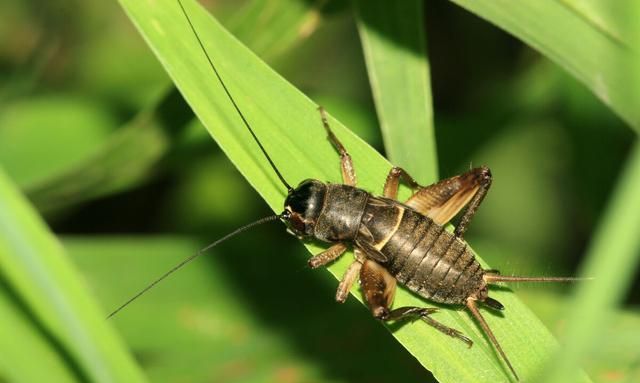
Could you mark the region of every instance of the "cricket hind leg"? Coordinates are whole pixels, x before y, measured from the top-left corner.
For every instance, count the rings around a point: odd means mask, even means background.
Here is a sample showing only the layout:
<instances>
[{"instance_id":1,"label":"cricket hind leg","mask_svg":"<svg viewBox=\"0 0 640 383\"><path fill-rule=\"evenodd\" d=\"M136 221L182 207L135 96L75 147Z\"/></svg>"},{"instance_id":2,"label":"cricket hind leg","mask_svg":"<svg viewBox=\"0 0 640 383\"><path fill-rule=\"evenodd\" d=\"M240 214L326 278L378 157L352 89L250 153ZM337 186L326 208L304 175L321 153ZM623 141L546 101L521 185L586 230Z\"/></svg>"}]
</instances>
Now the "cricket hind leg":
<instances>
[{"instance_id":1,"label":"cricket hind leg","mask_svg":"<svg viewBox=\"0 0 640 383\"><path fill-rule=\"evenodd\" d=\"M488 192L492 182L492 176L488 167L479 167L481 168L472 169L469 173L474 179L474 183L478 183L478 191L473 196L469 202L454 232L456 236L461 238L465 232L472 218Z\"/></svg>"},{"instance_id":2,"label":"cricket hind leg","mask_svg":"<svg viewBox=\"0 0 640 383\"><path fill-rule=\"evenodd\" d=\"M444 225L466 207L458 225L455 230L456 236L462 237L475 213L488 191L492 180L490 170L486 167L474 168L463 174L449 178L428 186L421 186L402 168L395 167L390 170L384 186L383 195L388 198L396 199L399 186L401 179L416 192L404 203L433 220L437 224Z\"/></svg>"},{"instance_id":3,"label":"cricket hind leg","mask_svg":"<svg viewBox=\"0 0 640 383\"><path fill-rule=\"evenodd\" d=\"M438 224L443 225L448 222L462 210L464 211L453 233L460 238L464 235L472 218L488 192L492 182L490 169L485 166L472 169L460 175L452 177L418 190L406 203L432 219Z\"/></svg>"},{"instance_id":4,"label":"cricket hind leg","mask_svg":"<svg viewBox=\"0 0 640 383\"><path fill-rule=\"evenodd\" d=\"M360 273L360 280L365 300L375 318L385 321L396 321L406 319L420 319L444 334L461 340L471 347L473 343L470 339L457 330L449 327L431 318L430 315L438 311L438 308L403 307L391 310L390 309L395 294L396 286L396 279L385 269L375 261L367 259L363 264Z\"/></svg>"},{"instance_id":5,"label":"cricket hind leg","mask_svg":"<svg viewBox=\"0 0 640 383\"><path fill-rule=\"evenodd\" d=\"M332 131L329 125L325 109L321 106L317 108L320 113L322 122L330 141L339 153L341 158L341 167L343 182L347 185L356 186L357 182L357 179L352 159L348 152Z\"/></svg>"}]
</instances>

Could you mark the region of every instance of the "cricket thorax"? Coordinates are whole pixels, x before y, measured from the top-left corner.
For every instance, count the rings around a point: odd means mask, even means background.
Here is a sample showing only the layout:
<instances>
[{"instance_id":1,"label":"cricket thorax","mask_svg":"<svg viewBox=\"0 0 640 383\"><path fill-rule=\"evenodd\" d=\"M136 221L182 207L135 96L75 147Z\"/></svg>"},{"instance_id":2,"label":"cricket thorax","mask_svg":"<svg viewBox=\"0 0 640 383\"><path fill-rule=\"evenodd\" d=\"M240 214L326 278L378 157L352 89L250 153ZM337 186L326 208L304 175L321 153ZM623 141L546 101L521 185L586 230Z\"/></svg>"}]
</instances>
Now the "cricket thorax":
<instances>
[{"instance_id":1,"label":"cricket thorax","mask_svg":"<svg viewBox=\"0 0 640 383\"><path fill-rule=\"evenodd\" d=\"M345 241L350 242L354 240L358 231L365 207L370 197L369 193L361 189L347 185L337 184L327 184L326 197L322 209L322 211L317 220L314 231L314 235L317 239L328 242L336 242Z\"/></svg>"}]
</instances>

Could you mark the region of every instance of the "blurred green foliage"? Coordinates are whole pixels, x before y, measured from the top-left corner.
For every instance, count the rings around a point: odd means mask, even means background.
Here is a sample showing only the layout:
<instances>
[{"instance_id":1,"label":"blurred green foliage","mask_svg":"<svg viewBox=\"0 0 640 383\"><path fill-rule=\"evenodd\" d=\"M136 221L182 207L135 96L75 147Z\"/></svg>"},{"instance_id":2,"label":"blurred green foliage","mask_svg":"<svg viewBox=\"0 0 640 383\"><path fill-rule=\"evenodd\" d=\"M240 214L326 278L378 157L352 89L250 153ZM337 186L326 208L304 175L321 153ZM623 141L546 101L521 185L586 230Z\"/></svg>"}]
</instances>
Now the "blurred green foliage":
<instances>
[{"instance_id":1,"label":"blurred green foliage","mask_svg":"<svg viewBox=\"0 0 640 383\"><path fill-rule=\"evenodd\" d=\"M135 291L198 247L269 211L191 115L157 61L116 2L54 1L8 1L0 4L0 166L31 201L61 241L96 303L107 313ZM466 238L487 261L507 274L576 275L637 135L570 73L494 26L449 2L426 2L425 27L430 68L439 172L445 178L475 165L488 164L495 181ZM326 273L306 269L307 252L277 225L249 232L242 239L231 241L163 283L112 321L150 381L283 382L425 382L433 378L352 298L343 307L333 303L335 283ZM377 149L384 150L353 12L348 3L337 1L224 1L203 1L217 17L285 77ZM31 306L4 267L0 271L0 354L0 376L0 381L39 381L45 368L56 381L90 381L88 370L74 358L73 347L61 340ZM639 285L637 280L623 286L622 304L609 317L601 342L591 347L582 366L595 382L633 382L639 380ZM565 335L570 286L518 286L519 293L557 336ZM597 25L617 25L600 1L561 2ZM42 360L40 369L23 366L26 356ZM625 32L615 28L604 29L619 36ZM13 228L13 217L8 217L4 227Z\"/></svg>"}]
</instances>

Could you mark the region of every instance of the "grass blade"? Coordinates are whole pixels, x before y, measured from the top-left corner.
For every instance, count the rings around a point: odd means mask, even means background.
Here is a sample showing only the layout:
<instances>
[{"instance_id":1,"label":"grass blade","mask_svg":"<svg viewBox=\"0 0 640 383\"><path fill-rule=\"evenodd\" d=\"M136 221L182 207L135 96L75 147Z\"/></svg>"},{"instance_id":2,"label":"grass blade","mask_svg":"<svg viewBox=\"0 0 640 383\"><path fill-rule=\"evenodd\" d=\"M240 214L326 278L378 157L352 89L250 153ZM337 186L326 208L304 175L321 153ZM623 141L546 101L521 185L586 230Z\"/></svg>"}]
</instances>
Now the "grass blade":
<instances>
[{"instance_id":1,"label":"grass blade","mask_svg":"<svg viewBox=\"0 0 640 383\"><path fill-rule=\"evenodd\" d=\"M629 85L629 74L636 70L633 66L634 55L628 45L634 40L623 33L626 29L624 23L632 21L628 12L622 12L614 17L593 18L598 12L584 2L578 8L575 1L501 0L450 0L514 35L555 62L584 84L600 99L632 127L636 132L640 132L640 110L637 106L637 98L632 97ZM596 9L605 9L604 3L595 3L601 5Z\"/></svg>"},{"instance_id":2,"label":"grass blade","mask_svg":"<svg viewBox=\"0 0 640 383\"><path fill-rule=\"evenodd\" d=\"M0 317L2 321L0 328L0 346L3 356L0 360L0 380L4 381L29 383L49 381L62 383L69 382L77 382L76 378L62 357L42 333L38 329L16 302L5 286L0 286ZM33 360L38 360L38 368L33 368Z\"/></svg>"},{"instance_id":3,"label":"grass blade","mask_svg":"<svg viewBox=\"0 0 640 383\"><path fill-rule=\"evenodd\" d=\"M419 182L426 185L436 181L438 172L428 60L426 56L423 1L418 0L391 2L382 0L370 1L359 0L355 2L358 30L362 44L370 82L387 154L389 158L395 165L403 167Z\"/></svg>"},{"instance_id":4,"label":"grass blade","mask_svg":"<svg viewBox=\"0 0 640 383\"><path fill-rule=\"evenodd\" d=\"M625 291L629 287L640 260L640 205L640 146L637 142L629 158L627 170L622 174L621 181L611 201L599 230L589 250L586 264L583 269L583 275L596 277L593 282L582 284L578 290L572 309L566 336L566 346L558 358L556 368L543 381L548 382L566 382L572 377L573 367L579 364L589 352L599 344L598 339L599 329L607 326L609 315L624 296Z\"/></svg>"},{"instance_id":5,"label":"grass blade","mask_svg":"<svg viewBox=\"0 0 640 383\"><path fill-rule=\"evenodd\" d=\"M234 15L228 24L228 29L255 53L268 62L280 56L290 50L302 40L307 39L321 23L320 10L324 4L324 0L316 0L303 2L296 0L257 0L248 3L243 10ZM261 33L256 33L257 29Z\"/></svg>"},{"instance_id":6,"label":"grass blade","mask_svg":"<svg viewBox=\"0 0 640 383\"><path fill-rule=\"evenodd\" d=\"M326 139L315 104L275 73L231 36L201 8L192 1L183 2L227 86L263 144L289 183L295 184L309 177L340 183L338 156ZM240 120L213 73L176 1L167 0L150 3L133 0L120 0L126 11L143 35L199 118L229 158L249 182L276 212L281 212L285 191ZM442 382L469 382L508 381L510 376L468 315L453 309L444 309L437 319L461 330L476 342L470 350L461 342L453 340L420 323L393 328L392 333L406 348ZM494 295L508 308L503 319L489 314L487 319L524 380L534 372L543 360L552 355L557 346L549 332L540 322L512 293L497 290ZM329 118L334 131L351 153L357 169L360 187L378 192L391 165L386 160L334 119ZM427 305L424 301L401 289L396 296L396 305ZM328 268L334 276L341 277L349 262L348 256ZM317 252L319 247L308 245L311 252Z\"/></svg>"},{"instance_id":7,"label":"grass blade","mask_svg":"<svg viewBox=\"0 0 640 383\"><path fill-rule=\"evenodd\" d=\"M34 315L40 324L70 357L82 379L97 382L111 382L115 381L138 382L145 380L135 363L108 326L103 314L97 307L66 257L60 244L48 230L41 218L36 214L0 169L0 269L5 282Z\"/></svg>"},{"instance_id":8,"label":"grass blade","mask_svg":"<svg viewBox=\"0 0 640 383\"><path fill-rule=\"evenodd\" d=\"M640 326L640 311L634 306L608 309L606 325L597 329L598 336L597 347L589 347L588 355L582 366L595 381L607 382L614 379L620 382L637 382L640 378L640 367L637 363L637 354L636 350L640 349L640 334L637 330ZM566 318L567 309L572 309L572 296L539 290L530 290L520 295L536 312L543 321L555 334L564 334L568 324Z\"/></svg>"}]
</instances>

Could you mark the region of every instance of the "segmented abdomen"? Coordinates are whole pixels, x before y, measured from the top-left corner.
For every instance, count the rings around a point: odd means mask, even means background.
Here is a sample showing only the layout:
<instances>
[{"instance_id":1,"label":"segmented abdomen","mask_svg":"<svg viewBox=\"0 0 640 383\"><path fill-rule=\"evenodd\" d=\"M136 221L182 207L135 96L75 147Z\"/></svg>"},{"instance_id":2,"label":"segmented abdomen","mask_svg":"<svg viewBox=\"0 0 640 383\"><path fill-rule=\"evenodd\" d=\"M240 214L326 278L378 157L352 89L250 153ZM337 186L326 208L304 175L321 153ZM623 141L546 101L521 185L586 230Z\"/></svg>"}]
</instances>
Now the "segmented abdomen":
<instances>
[{"instance_id":1,"label":"segmented abdomen","mask_svg":"<svg viewBox=\"0 0 640 383\"><path fill-rule=\"evenodd\" d=\"M368 207L378 211L364 217L362 223L371 234L374 244L389 260L383 265L401 283L420 295L435 302L451 304L464 304L467 297L479 289L482 284L483 270L466 243L430 219L411 209L399 204L383 206L380 204ZM396 212L394 224L392 219L367 221L367 217L382 213L380 209L387 210L383 216L389 217L390 209Z\"/></svg>"}]
</instances>

